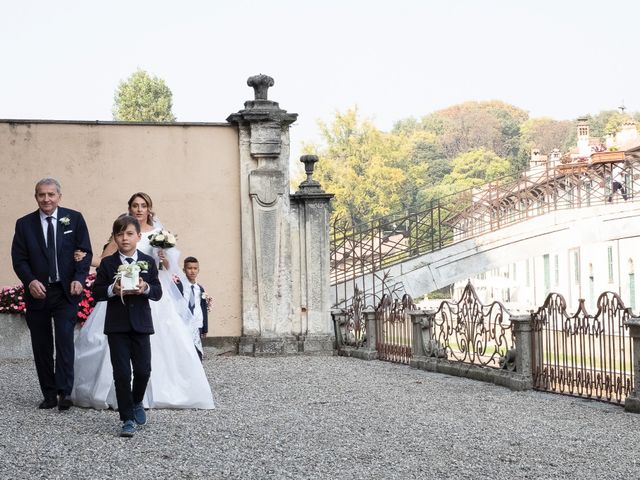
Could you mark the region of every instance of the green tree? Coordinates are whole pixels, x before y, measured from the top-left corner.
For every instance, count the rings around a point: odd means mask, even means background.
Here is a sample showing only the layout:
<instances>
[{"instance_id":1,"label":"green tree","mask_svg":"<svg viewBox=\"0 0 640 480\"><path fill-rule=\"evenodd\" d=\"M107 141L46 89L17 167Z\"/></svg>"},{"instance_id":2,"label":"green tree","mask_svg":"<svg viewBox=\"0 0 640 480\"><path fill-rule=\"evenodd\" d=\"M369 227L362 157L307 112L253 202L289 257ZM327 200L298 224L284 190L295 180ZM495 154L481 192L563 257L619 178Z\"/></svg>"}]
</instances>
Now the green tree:
<instances>
[{"instance_id":1,"label":"green tree","mask_svg":"<svg viewBox=\"0 0 640 480\"><path fill-rule=\"evenodd\" d=\"M500 101L487 101L481 102L469 101L438 111L422 118L422 127L438 136L443 152L447 158L452 159L465 152L483 147L494 152L499 156L513 160L518 157L520 125L528 118L527 112L516 107Z\"/></svg>"},{"instance_id":2,"label":"green tree","mask_svg":"<svg viewBox=\"0 0 640 480\"><path fill-rule=\"evenodd\" d=\"M314 176L321 184L324 189L335 194L333 205L333 215L346 217L356 224L387 215L402 208L403 187L406 186L406 174L403 168L403 162L410 154L410 143L406 137L387 133L380 131L368 120L359 120L356 107L343 113L337 112L331 124L318 122L323 142L319 145L309 144L304 146L305 153L317 153L320 158Z\"/></svg>"},{"instance_id":3,"label":"green tree","mask_svg":"<svg viewBox=\"0 0 640 480\"><path fill-rule=\"evenodd\" d=\"M618 131L622 124L629 116L616 110L608 110L600 112L594 116L590 115L586 116L588 122L590 127L590 136L604 140L605 136L610 134L614 134Z\"/></svg>"},{"instance_id":4,"label":"green tree","mask_svg":"<svg viewBox=\"0 0 640 480\"><path fill-rule=\"evenodd\" d=\"M442 184L455 186L456 191L462 190L481 185L497 178L507 175L510 170L510 164L508 160L500 157L493 152L485 148L480 148L462 154L454 159L452 172L444 178Z\"/></svg>"},{"instance_id":5,"label":"green tree","mask_svg":"<svg viewBox=\"0 0 640 480\"><path fill-rule=\"evenodd\" d=\"M568 151L575 142L575 132L576 128L574 122L568 121L559 121L544 117L539 118L531 118L522 123L520 130L520 150L522 157L522 163L526 166L533 148L539 149L542 154L549 154L555 149L559 149L561 153Z\"/></svg>"},{"instance_id":6,"label":"green tree","mask_svg":"<svg viewBox=\"0 0 640 480\"><path fill-rule=\"evenodd\" d=\"M434 186L439 184L446 175L451 172L451 163L444 155L438 141L438 137L432 133L420 130L409 133L408 139L411 145L411 149L409 155L401 159L396 165L405 172L405 180L402 186L401 200L403 209L409 212L415 212L425 208L426 203L433 197L432 192Z\"/></svg>"},{"instance_id":7,"label":"green tree","mask_svg":"<svg viewBox=\"0 0 640 480\"><path fill-rule=\"evenodd\" d=\"M121 81L117 88L114 96L113 119L117 121L156 122L172 122L176 120L172 112L172 93L163 80L155 76L151 76L145 71L140 69L135 72L125 81Z\"/></svg>"}]
</instances>

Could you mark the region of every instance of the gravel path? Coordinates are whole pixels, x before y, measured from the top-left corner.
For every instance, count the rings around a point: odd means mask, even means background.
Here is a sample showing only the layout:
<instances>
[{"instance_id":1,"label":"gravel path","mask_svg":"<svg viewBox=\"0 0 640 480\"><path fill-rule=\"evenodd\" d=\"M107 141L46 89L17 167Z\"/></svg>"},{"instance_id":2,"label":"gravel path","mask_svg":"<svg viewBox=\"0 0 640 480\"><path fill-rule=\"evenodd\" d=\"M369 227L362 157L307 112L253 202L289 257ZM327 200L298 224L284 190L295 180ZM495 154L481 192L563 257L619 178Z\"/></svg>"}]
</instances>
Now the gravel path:
<instances>
[{"instance_id":1,"label":"gravel path","mask_svg":"<svg viewBox=\"0 0 640 480\"><path fill-rule=\"evenodd\" d=\"M116 412L76 408L66 412L37 410L40 396L31 360L0 361L0 479L122 479L188 479L192 478L293 479L568 478L640 478L640 415L625 413L621 407L537 392L515 392L489 384L411 369L407 366L337 357L299 357L261 358L209 356L204 363L218 404L214 411L149 410L149 422L131 439L118 438L119 425Z\"/></svg>"}]
</instances>

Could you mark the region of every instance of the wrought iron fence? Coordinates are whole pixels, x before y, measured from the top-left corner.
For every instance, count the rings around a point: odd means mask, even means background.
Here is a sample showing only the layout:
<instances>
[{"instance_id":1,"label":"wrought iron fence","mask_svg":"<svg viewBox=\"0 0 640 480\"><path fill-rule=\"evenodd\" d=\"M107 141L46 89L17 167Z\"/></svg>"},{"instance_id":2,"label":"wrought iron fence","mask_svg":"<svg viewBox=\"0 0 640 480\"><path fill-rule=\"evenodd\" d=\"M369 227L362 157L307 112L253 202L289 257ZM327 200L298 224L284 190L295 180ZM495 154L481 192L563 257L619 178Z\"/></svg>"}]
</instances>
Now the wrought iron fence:
<instances>
[{"instance_id":1,"label":"wrought iron fence","mask_svg":"<svg viewBox=\"0 0 640 480\"><path fill-rule=\"evenodd\" d=\"M533 365L534 389L598 399L619 404L630 394L633 387L633 344L627 327L623 324L631 315L631 310L625 307L620 297L612 292L605 292L599 296L597 303L597 313L593 316L588 314L581 299L578 310L570 316L567 312L566 301L561 295L553 293L546 298L544 305L532 314L533 327Z\"/></svg>"},{"instance_id":2,"label":"wrought iron fence","mask_svg":"<svg viewBox=\"0 0 640 480\"><path fill-rule=\"evenodd\" d=\"M435 358L450 364L465 364L479 366L484 373L502 369L528 379L528 387L540 390L622 404L633 391L634 381L634 344L626 322L632 318L631 309L626 307L619 296L612 292L605 292L598 297L596 315L590 315L586 310L582 299L575 314L568 314L565 300L560 294L550 293L540 308L527 314L515 317L498 301L484 306L469 281L458 301L442 301L436 310L418 312L410 296L405 294L401 299L388 294L383 295L375 311L369 308L365 315L362 293L357 289L352 307L340 310L341 340L337 346L358 349L366 344L366 359L376 358L397 363L410 363L414 357L413 346L418 350L417 364ZM367 319L375 324L375 335L367 333ZM417 333L413 328L411 315L416 316ZM413 336L421 331L420 337L414 342ZM513 321L519 325L514 333ZM376 337L372 345L366 340ZM469 369L456 370L463 373Z\"/></svg>"},{"instance_id":3,"label":"wrought iron fence","mask_svg":"<svg viewBox=\"0 0 640 480\"><path fill-rule=\"evenodd\" d=\"M468 282L458 302L443 301L431 317L430 336L423 348L432 356L444 358L454 361L501 369L508 352L515 347L513 332L509 318L509 311L500 303L496 301L486 306L480 301L471 283Z\"/></svg>"},{"instance_id":4,"label":"wrought iron fence","mask_svg":"<svg viewBox=\"0 0 640 480\"><path fill-rule=\"evenodd\" d=\"M412 327L408 312L416 308L410 295L404 294L401 300L392 297L391 295L385 294L382 298L380 303L376 309L376 349L378 353L378 359L393 362L408 364L412 355Z\"/></svg>"},{"instance_id":5,"label":"wrought iron fence","mask_svg":"<svg viewBox=\"0 0 640 480\"><path fill-rule=\"evenodd\" d=\"M365 305L362 293L356 285L355 293L352 298L352 303L345 311L343 332L341 338L343 344L347 346L351 346L357 348L363 345L367 338L366 331L366 322L363 313Z\"/></svg>"}]
</instances>

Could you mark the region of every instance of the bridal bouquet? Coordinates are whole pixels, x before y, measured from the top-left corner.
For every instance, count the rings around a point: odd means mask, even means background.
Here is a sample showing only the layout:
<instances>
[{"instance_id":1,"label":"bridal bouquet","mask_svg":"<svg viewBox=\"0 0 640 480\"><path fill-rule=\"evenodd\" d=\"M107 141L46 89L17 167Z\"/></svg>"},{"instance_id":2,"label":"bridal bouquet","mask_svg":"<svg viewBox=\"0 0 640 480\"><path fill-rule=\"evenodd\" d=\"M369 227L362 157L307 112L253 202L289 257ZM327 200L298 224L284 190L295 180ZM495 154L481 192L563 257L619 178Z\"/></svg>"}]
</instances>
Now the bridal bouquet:
<instances>
[{"instance_id":1,"label":"bridal bouquet","mask_svg":"<svg viewBox=\"0 0 640 480\"><path fill-rule=\"evenodd\" d=\"M148 236L150 241L150 245L153 247L165 249L174 247L176 244L177 236L166 230L162 230Z\"/></svg>"},{"instance_id":2,"label":"bridal bouquet","mask_svg":"<svg viewBox=\"0 0 640 480\"><path fill-rule=\"evenodd\" d=\"M176 246L177 236L166 230L160 230L159 232L149 235L150 245L155 248L166 249ZM158 266L159 270L163 270L163 264L161 260Z\"/></svg>"}]
</instances>

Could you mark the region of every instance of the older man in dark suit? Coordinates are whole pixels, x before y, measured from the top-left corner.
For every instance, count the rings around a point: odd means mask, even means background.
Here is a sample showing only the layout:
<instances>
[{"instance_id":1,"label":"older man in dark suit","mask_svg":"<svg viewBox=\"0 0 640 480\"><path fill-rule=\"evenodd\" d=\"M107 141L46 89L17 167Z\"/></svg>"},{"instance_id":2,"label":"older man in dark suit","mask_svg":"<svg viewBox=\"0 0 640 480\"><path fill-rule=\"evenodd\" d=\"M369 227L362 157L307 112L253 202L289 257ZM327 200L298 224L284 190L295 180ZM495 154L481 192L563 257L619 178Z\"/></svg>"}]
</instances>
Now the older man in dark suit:
<instances>
[{"instance_id":1,"label":"older man in dark suit","mask_svg":"<svg viewBox=\"0 0 640 480\"><path fill-rule=\"evenodd\" d=\"M35 363L39 381L44 400L40 403L39 408L48 409L58 406L59 410L67 410L72 404L69 398L73 386L74 364L74 339L73 334L79 302L92 257L89 234L84 218L79 212L58 206L62 196L60 182L47 176L35 185L35 198L39 209L17 220L11 251L13 267L15 272L25 287L26 319L30 332ZM85 257L77 263L74 259L74 250L86 252ZM54 329L55 333L55 363L54 358Z\"/></svg>"}]
</instances>

